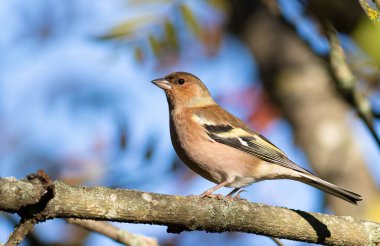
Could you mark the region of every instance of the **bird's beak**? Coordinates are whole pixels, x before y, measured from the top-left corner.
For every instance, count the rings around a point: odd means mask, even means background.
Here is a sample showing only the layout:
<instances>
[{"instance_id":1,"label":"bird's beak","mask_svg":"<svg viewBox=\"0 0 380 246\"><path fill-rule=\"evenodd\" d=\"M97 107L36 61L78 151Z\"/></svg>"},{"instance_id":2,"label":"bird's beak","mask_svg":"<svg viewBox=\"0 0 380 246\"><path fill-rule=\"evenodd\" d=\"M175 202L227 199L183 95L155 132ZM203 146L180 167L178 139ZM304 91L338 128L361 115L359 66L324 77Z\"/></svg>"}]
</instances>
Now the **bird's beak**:
<instances>
[{"instance_id":1,"label":"bird's beak","mask_svg":"<svg viewBox=\"0 0 380 246\"><path fill-rule=\"evenodd\" d=\"M163 78L159 78L159 79L152 80L151 82L157 86L164 90L171 90L171 86L168 80L167 80Z\"/></svg>"}]
</instances>

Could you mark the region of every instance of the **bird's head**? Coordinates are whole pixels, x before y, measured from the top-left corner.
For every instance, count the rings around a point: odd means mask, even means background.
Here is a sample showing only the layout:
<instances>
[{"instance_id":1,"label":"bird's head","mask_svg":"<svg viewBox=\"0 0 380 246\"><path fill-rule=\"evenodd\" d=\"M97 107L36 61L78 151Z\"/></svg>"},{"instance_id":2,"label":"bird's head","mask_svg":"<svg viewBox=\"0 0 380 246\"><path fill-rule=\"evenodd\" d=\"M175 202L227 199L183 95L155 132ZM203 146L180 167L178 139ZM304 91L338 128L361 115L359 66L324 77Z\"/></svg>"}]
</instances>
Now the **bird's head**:
<instances>
[{"instance_id":1,"label":"bird's head","mask_svg":"<svg viewBox=\"0 0 380 246\"><path fill-rule=\"evenodd\" d=\"M206 106L215 104L207 88L198 77L189 73L185 72L175 72L167 75L163 78L156 79L151 82L154 84L164 90L171 107L175 108L182 107L193 107Z\"/></svg>"}]
</instances>

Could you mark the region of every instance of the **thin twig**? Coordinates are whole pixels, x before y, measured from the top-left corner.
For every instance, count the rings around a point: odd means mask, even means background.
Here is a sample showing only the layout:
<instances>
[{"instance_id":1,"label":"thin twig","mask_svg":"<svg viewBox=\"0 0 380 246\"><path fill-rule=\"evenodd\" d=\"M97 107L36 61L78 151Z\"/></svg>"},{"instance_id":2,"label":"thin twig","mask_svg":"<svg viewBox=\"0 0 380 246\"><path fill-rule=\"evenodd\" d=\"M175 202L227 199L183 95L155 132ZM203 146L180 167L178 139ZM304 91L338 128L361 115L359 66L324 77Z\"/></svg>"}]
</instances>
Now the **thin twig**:
<instances>
[{"instance_id":1,"label":"thin twig","mask_svg":"<svg viewBox=\"0 0 380 246\"><path fill-rule=\"evenodd\" d=\"M269 237L273 242L274 240L274 243L278 246L286 246L278 239L273 237Z\"/></svg>"},{"instance_id":2,"label":"thin twig","mask_svg":"<svg viewBox=\"0 0 380 246\"><path fill-rule=\"evenodd\" d=\"M347 92L344 87L338 87L344 82L351 82L345 78L343 82L340 77L339 79L334 78L338 88L339 93L343 95L344 99L355 109L359 116L363 121L366 125L378 146L380 147L380 138L373 127L372 118L371 106L368 99L361 94L354 85L348 92L352 94L346 95ZM331 68L332 67L331 60L325 55L314 52L311 42L305 39L300 38L314 54L318 55L326 63L327 67L330 67L329 72L333 77L337 75ZM283 16L282 12L275 11L272 9L280 9L279 7L275 8L271 7L268 7L268 4L263 4L268 10L271 13L275 16L279 16L293 31L297 32L296 24L293 22L288 20ZM353 76L351 71L345 60L339 60L340 64L346 68L343 69L348 69L349 73ZM322 23L324 21L314 16L314 20L319 26L323 27ZM378 4L380 0L375 0ZM352 77L355 79L354 84L356 83L356 78ZM260 1L265 3L265 0ZM329 53L333 52L331 49ZM341 83L340 85L337 83Z\"/></svg>"},{"instance_id":3,"label":"thin twig","mask_svg":"<svg viewBox=\"0 0 380 246\"><path fill-rule=\"evenodd\" d=\"M33 229L35 224L39 222L38 221L34 219L26 219L28 220L21 221L16 227L14 231L13 231L5 245L6 246L13 246L17 245L22 242L22 241Z\"/></svg>"},{"instance_id":4,"label":"thin twig","mask_svg":"<svg viewBox=\"0 0 380 246\"><path fill-rule=\"evenodd\" d=\"M158 246L157 240L153 238L135 234L129 232L116 227L108 223L99 221L89 220L71 219L67 219L68 223L77 225L90 231L96 232L108 237L116 241L125 245L132 246L136 245L143 246Z\"/></svg>"},{"instance_id":5,"label":"thin twig","mask_svg":"<svg viewBox=\"0 0 380 246\"><path fill-rule=\"evenodd\" d=\"M346 101L350 103L357 112L359 116L364 122L378 145L380 148L380 138L376 132L374 127L373 120L373 111L370 104L369 100L358 91L356 87L357 80L346 62L345 55L343 48L342 48L336 32L330 24L326 24L325 28L326 32L330 45L330 55L329 59L330 72L337 85L338 89L344 97Z\"/></svg>"}]
</instances>

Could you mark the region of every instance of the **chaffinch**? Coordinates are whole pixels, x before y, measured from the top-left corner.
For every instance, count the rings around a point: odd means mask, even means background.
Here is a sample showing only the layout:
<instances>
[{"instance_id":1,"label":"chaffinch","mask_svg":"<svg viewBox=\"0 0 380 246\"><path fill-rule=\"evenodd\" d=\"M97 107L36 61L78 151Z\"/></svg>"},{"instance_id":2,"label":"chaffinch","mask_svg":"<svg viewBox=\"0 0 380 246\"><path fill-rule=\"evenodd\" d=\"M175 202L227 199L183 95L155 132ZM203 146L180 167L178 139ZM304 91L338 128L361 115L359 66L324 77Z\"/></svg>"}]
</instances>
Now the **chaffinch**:
<instances>
[{"instance_id":1,"label":"chaffinch","mask_svg":"<svg viewBox=\"0 0 380 246\"><path fill-rule=\"evenodd\" d=\"M202 197L211 196L213 192L222 187L230 187L234 188L227 196L231 197L241 188L262 180L279 179L289 179L299 181L315 187L349 202L354 204L363 199L360 195L332 184L319 178L291 161L281 150L260 134L248 127L245 123L222 108L214 101L206 87L198 77L186 72L174 72L162 78L153 80L152 83L164 90L168 101L170 114L170 128L171 140L175 150L182 161L194 171L206 179L217 184L200 195Z\"/></svg>"}]
</instances>

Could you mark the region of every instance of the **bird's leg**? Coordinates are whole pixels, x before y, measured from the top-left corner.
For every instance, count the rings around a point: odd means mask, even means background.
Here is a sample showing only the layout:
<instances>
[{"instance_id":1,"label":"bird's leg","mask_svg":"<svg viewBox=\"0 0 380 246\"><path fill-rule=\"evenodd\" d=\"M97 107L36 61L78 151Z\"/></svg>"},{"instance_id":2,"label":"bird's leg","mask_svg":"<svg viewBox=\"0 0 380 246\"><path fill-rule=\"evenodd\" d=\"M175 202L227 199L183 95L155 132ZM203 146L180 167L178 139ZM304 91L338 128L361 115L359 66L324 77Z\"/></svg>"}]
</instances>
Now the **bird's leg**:
<instances>
[{"instance_id":1,"label":"bird's leg","mask_svg":"<svg viewBox=\"0 0 380 246\"><path fill-rule=\"evenodd\" d=\"M240 192L239 189L241 188L236 188L233 190L228 194L227 194L225 198L231 201L233 200L237 201L235 200L242 200L244 199L240 197L240 194L243 192L245 192L245 190L240 190ZM237 195L233 196L238 190L239 192L238 193Z\"/></svg>"},{"instance_id":2,"label":"bird's leg","mask_svg":"<svg viewBox=\"0 0 380 246\"><path fill-rule=\"evenodd\" d=\"M231 197L241 188L236 188L231 191L231 192L226 195L226 197Z\"/></svg>"},{"instance_id":3,"label":"bird's leg","mask_svg":"<svg viewBox=\"0 0 380 246\"><path fill-rule=\"evenodd\" d=\"M207 190L198 196L202 198L207 197L211 197L211 194L215 191L229 184L231 182L227 180Z\"/></svg>"},{"instance_id":4,"label":"bird's leg","mask_svg":"<svg viewBox=\"0 0 380 246\"><path fill-rule=\"evenodd\" d=\"M246 190L240 190L237 195L234 196L234 199L244 199L240 197L240 195L242 192L246 192Z\"/></svg>"}]
</instances>

